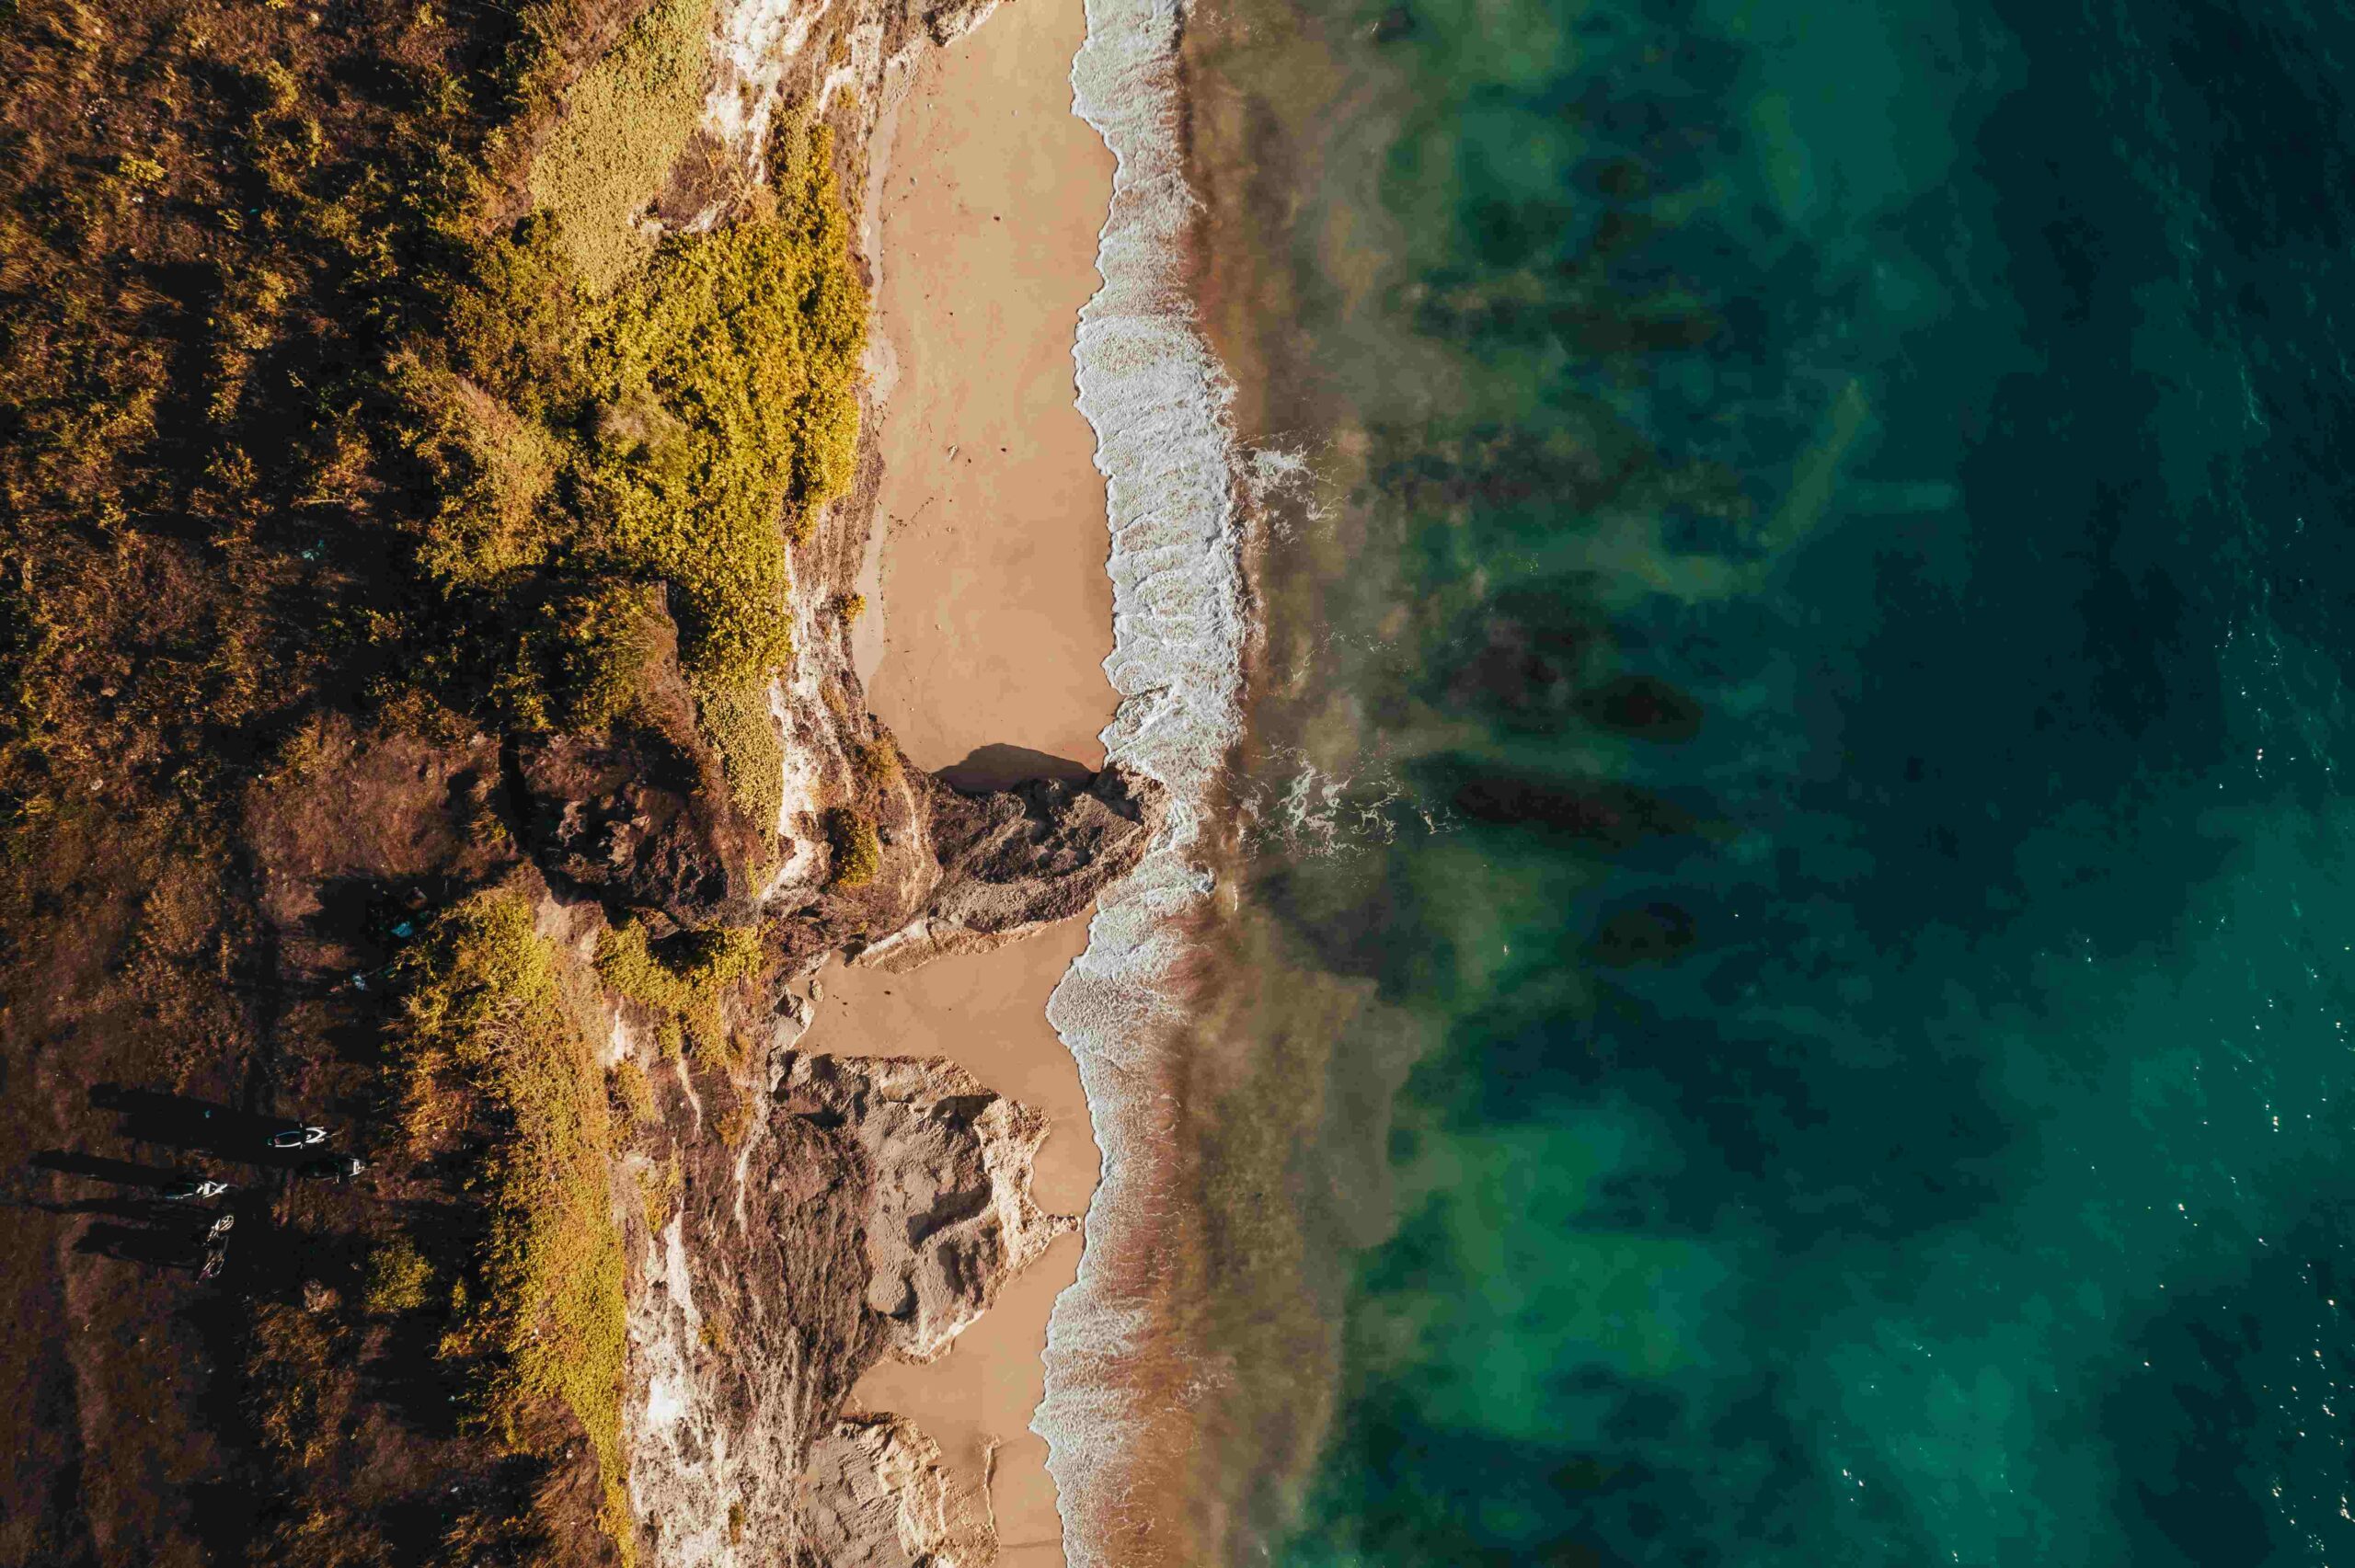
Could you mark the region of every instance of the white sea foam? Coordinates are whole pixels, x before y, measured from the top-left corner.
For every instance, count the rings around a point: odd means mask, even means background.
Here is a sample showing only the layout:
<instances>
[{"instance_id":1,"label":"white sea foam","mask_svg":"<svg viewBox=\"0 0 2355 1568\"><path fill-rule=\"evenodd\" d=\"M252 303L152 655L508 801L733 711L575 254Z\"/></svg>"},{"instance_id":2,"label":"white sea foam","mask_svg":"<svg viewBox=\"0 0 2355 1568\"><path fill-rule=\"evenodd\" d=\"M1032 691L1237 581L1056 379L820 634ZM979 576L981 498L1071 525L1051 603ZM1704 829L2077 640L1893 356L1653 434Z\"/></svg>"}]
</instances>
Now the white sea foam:
<instances>
[{"instance_id":1,"label":"white sea foam","mask_svg":"<svg viewBox=\"0 0 2355 1568\"><path fill-rule=\"evenodd\" d=\"M1233 388L1200 330L1184 284L1185 246L1196 204L1184 173L1177 52L1181 9L1168 0L1087 0L1087 37L1072 67L1075 110L1101 134L1118 160L1110 209L1098 243L1101 288L1082 313L1075 348L1079 407L1097 433L1096 464L1108 482L1115 647L1105 666L1122 702L1102 738L1110 759L1159 779L1173 800L1166 828L1137 870L1102 898L1086 950L1053 994L1047 1014L1077 1060L1105 1163L1077 1281L1057 1300L1049 1329L1046 1396L1031 1425L1049 1443L1070 1562L1076 1568L1109 1563L1106 1544L1122 1520L1121 1441L1142 1413L1122 1373L1152 1322L1133 1282L1118 1277L1124 1242L1167 1198L1155 1180L1171 1127L1166 1065L1155 1059L1179 1006L1174 983L1185 953L1178 919L1209 895L1212 881L1199 856L1206 804L1241 724L1242 663L1250 633L1243 579L1243 520L1236 506L1237 447L1226 414Z\"/></svg>"}]
</instances>

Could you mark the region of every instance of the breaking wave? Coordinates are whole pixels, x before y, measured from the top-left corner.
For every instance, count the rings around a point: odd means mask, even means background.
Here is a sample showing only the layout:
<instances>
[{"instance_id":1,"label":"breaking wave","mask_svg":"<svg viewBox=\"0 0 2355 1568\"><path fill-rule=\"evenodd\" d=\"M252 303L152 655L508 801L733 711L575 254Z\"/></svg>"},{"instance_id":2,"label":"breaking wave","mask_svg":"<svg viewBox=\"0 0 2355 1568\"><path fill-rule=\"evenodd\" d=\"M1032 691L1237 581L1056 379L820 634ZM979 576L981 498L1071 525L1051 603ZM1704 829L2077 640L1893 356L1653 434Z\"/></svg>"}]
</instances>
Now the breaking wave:
<instances>
[{"instance_id":1,"label":"breaking wave","mask_svg":"<svg viewBox=\"0 0 2355 1568\"><path fill-rule=\"evenodd\" d=\"M1088 1218L1078 1280L1058 1299L1048 1332L1046 1395L1031 1425L1049 1443L1071 1565L1135 1565L1109 1544L1150 1525L1132 1470L1131 1436L1162 1411L1134 1370L1155 1331L1149 1285L1156 1220L1176 1202L1164 1154L1172 1144L1171 1042L1183 1020L1187 916L1200 910L1213 885L1204 855L1207 812L1242 721L1244 660L1253 634L1245 583L1244 469L1227 414L1234 388L1200 329L1187 283L1187 243L1198 206L1185 176L1178 48L1182 11L1168 0L1087 0L1087 37L1072 67L1075 110L1100 133L1118 161L1109 212L1098 243L1099 291L1082 312L1074 351L1079 407L1097 435L1096 464L1107 480L1115 643L1105 667L1122 701L1103 738L1109 761L1151 775L1166 786L1172 805L1165 830L1137 871L1102 898L1086 949L1052 996L1047 1015L1076 1059L1105 1163Z\"/></svg>"}]
</instances>

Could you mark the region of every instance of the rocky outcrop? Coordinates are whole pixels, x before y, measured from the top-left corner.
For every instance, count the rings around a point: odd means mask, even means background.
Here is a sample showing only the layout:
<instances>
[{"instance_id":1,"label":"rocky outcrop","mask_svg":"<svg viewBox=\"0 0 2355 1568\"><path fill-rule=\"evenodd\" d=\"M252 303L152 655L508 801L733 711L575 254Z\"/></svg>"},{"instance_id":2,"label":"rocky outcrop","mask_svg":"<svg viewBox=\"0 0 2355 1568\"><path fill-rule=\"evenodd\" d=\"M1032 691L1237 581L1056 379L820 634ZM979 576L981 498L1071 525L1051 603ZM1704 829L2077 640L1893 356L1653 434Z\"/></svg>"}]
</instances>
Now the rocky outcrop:
<instances>
[{"instance_id":1,"label":"rocky outcrop","mask_svg":"<svg viewBox=\"0 0 2355 1568\"><path fill-rule=\"evenodd\" d=\"M892 1416L844 1420L813 1447L806 1470L795 1568L983 1568L995 1558L996 1541L990 1521L974 1516L954 1494L936 1444L913 1425Z\"/></svg>"},{"instance_id":2,"label":"rocky outcrop","mask_svg":"<svg viewBox=\"0 0 2355 1568\"><path fill-rule=\"evenodd\" d=\"M918 915L862 951L856 961L902 970L945 954L986 950L1084 911L1110 882L1135 866L1159 826L1162 794L1156 783L1115 768L1097 774L1085 784L1041 779L988 795L968 796L927 777L925 835L939 873Z\"/></svg>"},{"instance_id":3,"label":"rocky outcrop","mask_svg":"<svg viewBox=\"0 0 2355 1568\"><path fill-rule=\"evenodd\" d=\"M869 1165L853 1139L794 1117L761 1117L757 1104L737 1146L707 1133L689 1145L681 1211L647 1242L630 1306L629 1494L647 1531L648 1562L707 1568L745 1568L787 1556L800 1528L798 1482L814 1446L833 1430L853 1382L880 1352L865 1298L870 1274L865 1228Z\"/></svg>"},{"instance_id":4,"label":"rocky outcrop","mask_svg":"<svg viewBox=\"0 0 2355 1568\"><path fill-rule=\"evenodd\" d=\"M603 738L545 737L517 746L513 772L523 794L526 840L544 870L609 904L662 916L680 926L701 927L744 919L752 907L752 870L766 851L762 835L727 807L725 791L669 738L647 731L623 731Z\"/></svg>"},{"instance_id":5,"label":"rocky outcrop","mask_svg":"<svg viewBox=\"0 0 2355 1568\"><path fill-rule=\"evenodd\" d=\"M1048 1128L1040 1113L997 1095L954 1064L939 1059L787 1056L779 1061L775 1092L738 1103L746 1127L733 1143L707 1132L688 1143L680 1211L644 1242L631 1301L630 1492L654 1562L718 1568L784 1560L811 1567L874 1563L980 1568L994 1555L989 1522L970 1517L941 1471L937 1448L916 1429L887 1416L844 1420L841 1413L856 1379L884 1356L931 1360L995 1300L1005 1282L1077 1221L1042 1212L1030 1196L1032 1162Z\"/></svg>"},{"instance_id":6,"label":"rocky outcrop","mask_svg":"<svg viewBox=\"0 0 2355 1568\"><path fill-rule=\"evenodd\" d=\"M986 950L1082 913L1107 887L1134 868L1162 827L1166 796L1155 782L1112 768L1079 783L1042 778L997 791L965 794L898 759L887 729L870 715L839 718L823 701L796 702L781 690L775 706L785 721L788 768L784 866L763 897L763 916L776 929L788 973L805 973L838 951L854 962L902 970L944 955ZM871 874L854 884L844 880L835 825L847 818L873 832L877 861ZM844 669L823 677L831 690L856 692L855 678ZM888 776L878 782L873 756L890 755Z\"/></svg>"},{"instance_id":7,"label":"rocky outcrop","mask_svg":"<svg viewBox=\"0 0 2355 1568\"><path fill-rule=\"evenodd\" d=\"M1042 1113L997 1095L956 1064L940 1059L797 1057L780 1073L780 1109L817 1127L843 1131L864 1154L870 1175L865 1229L869 1272L864 1299L891 1352L921 1363L944 1355L956 1335L991 1306L1006 1280L1078 1223L1076 1218L1046 1214L1031 1197L1033 1161L1049 1130Z\"/></svg>"},{"instance_id":8,"label":"rocky outcrop","mask_svg":"<svg viewBox=\"0 0 2355 1568\"><path fill-rule=\"evenodd\" d=\"M823 827L832 806L799 813L803 841L784 841L790 855L762 898L752 883L756 867L775 860L774 842L727 807L725 791L669 736L643 729L594 738L543 736L516 746L511 767L530 850L547 875L611 906L681 928L741 923L756 917L794 919L787 951L796 971L840 948L889 968L904 969L942 955L991 948L1084 911L1107 885L1136 865L1159 825L1159 786L1115 769L1082 784L1041 779L1000 791L968 795L910 766L890 791L844 788L834 793L878 829L880 872L865 885L841 887ZM866 742L850 730L844 750L889 745L888 734L869 716Z\"/></svg>"}]
</instances>

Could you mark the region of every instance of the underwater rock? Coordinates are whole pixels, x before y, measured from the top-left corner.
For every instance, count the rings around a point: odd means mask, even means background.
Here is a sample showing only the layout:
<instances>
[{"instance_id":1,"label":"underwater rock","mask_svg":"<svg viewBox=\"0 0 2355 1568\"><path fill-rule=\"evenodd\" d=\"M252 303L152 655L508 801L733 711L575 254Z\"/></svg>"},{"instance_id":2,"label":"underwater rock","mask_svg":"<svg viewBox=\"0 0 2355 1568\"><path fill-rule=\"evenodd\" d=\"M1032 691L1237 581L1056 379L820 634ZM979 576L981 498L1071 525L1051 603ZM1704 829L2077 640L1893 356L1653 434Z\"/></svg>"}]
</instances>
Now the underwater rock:
<instances>
[{"instance_id":1,"label":"underwater rock","mask_svg":"<svg viewBox=\"0 0 2355 1568\"><path fill-rule=\"evenodd\" d=\"M1592 954L1598 963L1616 967L1671 962L1692 946L1696 937L1694 919L1687 911L1670 902L1651 902L1638 908L1621 910L1605 921L1593 940Z\"/></svg>"},{"instance_id":2,"label":"underwater rock","mask_svg":"<svg viewBox=\"0 0 2355 1568\"><path fill-rule=\"evenodd\" d=\"M1576 709L1591 724L1626 735L1664 744L1680 744L1694 738L1700 729L1704 710L1699 703L1672 684L1652 676L1632 675L1615 679L1579 696Z\"/></svg>"},{"instance_id":3,"label":"underwater rock","mask_svg":"<svg viewBox=\"0 0 2355 1568\"><path fill-rule=\"evenodd\" d=\"M1566 783L1512 775L1491 775L1472 780L1457 790L1453 803L1468 817L1490 823L1539 825L1615 848L1624 849L1650 837L1700 832L1706 825L1698 815L1661 796L1630 786L1598 782Z\"/></svg>"}]
</instances>

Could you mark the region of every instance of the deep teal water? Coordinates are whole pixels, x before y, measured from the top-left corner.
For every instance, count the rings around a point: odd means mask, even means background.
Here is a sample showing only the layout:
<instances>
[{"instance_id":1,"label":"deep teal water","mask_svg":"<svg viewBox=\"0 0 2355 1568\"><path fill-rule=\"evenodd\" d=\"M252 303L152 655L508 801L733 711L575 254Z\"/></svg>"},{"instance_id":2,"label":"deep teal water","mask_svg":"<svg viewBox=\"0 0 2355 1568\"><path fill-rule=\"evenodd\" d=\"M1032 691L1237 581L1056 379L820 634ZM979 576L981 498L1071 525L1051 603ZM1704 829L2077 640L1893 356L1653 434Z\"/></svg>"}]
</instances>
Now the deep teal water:
<instances>
[{"instance_id":1,"label":"deep teal water","mask_svg":"<svg viewBox=\"0 0 2355 1568\"><path fill-rule=\"evenodd\" d=\"M1364 980L1425 1042L1388 1132L1396 1228L1350 1260L1338 1413L1295 1518L1249 1552L1283 1564L2242 1564L2355 1562L2355 821L2338 769L2355 761L2355 120L2341 95L2355 12L2334 5L2090 0L1408 0L1399 8L1267 4L1364 81L1315 176L1393 224L1372 291L1344 289L1329 243L1292 249L1324 393L1361 413L1369 456L1347 500L1368 544L1319 601L1333 621L1313 700L1350 699L1363 766L1404 788L1396 839L1327 856L1271 842L1249 891L1326 968ZM1298 692L1268 699L1269 731L1308 726ZM1280 544L1269 574L1312 568Z\"/></svg>"}]
</instances>

